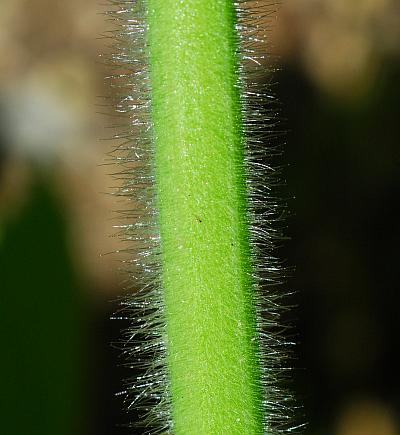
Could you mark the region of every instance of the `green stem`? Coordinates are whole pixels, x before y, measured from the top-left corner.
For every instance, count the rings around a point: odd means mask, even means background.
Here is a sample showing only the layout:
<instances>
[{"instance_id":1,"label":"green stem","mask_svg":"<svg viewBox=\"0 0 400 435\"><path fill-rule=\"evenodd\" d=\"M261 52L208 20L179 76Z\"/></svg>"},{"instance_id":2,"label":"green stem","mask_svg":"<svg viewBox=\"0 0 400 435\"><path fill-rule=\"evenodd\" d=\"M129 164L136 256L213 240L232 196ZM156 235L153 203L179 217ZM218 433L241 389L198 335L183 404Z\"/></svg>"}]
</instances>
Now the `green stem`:
<instances>
[{"instance_id":1,"label":"green stem","mask_svg":"<svg viewBox=\"0 0 400 435\"><path fill-rule=\"evenodd\" d=\"M258 434L263 432L262 401L254 287L251 268L246 189L244 177L244 144L239 88L235 8L232 0L148 0L148 41L150 65L152 120L154 130L156 192L159 211L162 275L165 308L167 356L174 434Z\"/></svg>"}]
</instances>

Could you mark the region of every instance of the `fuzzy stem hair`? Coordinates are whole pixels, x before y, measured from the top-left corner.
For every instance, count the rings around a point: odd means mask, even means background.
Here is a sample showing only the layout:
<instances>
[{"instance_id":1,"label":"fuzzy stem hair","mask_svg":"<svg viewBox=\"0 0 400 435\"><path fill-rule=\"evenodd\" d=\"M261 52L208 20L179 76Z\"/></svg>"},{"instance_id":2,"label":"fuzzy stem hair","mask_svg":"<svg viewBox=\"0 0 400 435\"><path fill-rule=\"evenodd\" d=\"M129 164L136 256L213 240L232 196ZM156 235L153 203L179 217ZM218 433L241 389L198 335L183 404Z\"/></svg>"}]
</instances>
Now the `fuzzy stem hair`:
<instances>
[{"instance_id":1,"label":"fuzzy stem hair","mask_svg":"<svg viewBox=\"0 0 400 435\"><path fill-rule=\"evenodd\" d=\"M291 397L282 386L287 374L284 329L279 326L284 270L275 255L276 241L282 237L278 224L284 212L280 201L274 193L279 180L269 161L278 151L271 145L276 121L268 86L260 83L267 76L263 62L265 24L276 10L271 3L257 0L109 0L115 8L108 13L118 25L112 34L115 71L112 78L117 110L126 126L117 136L120 143L114 154L120 169L115 176L123 181L118 193L133 205L120 213L127 221L118 226L121 239L128 244L126 264L129 274L127 287L133 291L124 303L132 324L126 334L126 353L131 366L140 370L139 376L127 386L129 405L142 411L142 423L152 433L197 434L260 434L277 435L294 429L291 424Z\"/></svg>"}]
</instances>

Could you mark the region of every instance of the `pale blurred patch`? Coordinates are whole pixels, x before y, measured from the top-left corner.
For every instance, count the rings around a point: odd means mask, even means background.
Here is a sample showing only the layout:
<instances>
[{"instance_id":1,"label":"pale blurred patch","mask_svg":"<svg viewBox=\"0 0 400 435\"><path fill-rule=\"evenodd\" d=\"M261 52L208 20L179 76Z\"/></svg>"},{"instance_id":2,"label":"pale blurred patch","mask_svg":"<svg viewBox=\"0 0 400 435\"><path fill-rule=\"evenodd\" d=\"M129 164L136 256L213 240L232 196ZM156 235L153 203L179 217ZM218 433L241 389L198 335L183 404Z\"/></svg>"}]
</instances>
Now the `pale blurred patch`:
<instances>
[{"instance_id":1,"label":"pale blurred patch","mask_svg":"<svg viewBox=\"0 0 400 435\"><path fill-rule=\"evenodd\" d=\"M400 429L395 420L392 411L384 404L378 401L371 399L362 399L351 403L340 415L336 433L338 435L397 435Z\"/></svg>"},{"instance_id":2,"label":"pale blurred patch","mask_svg":"<svg viewBox=\"0 0 400 435\"><path fill-rule=\"evenodd\" d=\"M382 62L387 58L400 56L400 3L395 0L367 0L359 1L337 0L299 0L283 2L279 15L278 25L272 28L271 38L277 54L286 62L300 62L312 81L316 83L323 91L345 101L349 101L362 97L370 91L378 78Z\"/></svg>"},{"instance_id":3,"label":"pale blurred patch","mask_svg":"<svg viewBox=\"0 0 400 435\"><path fill-rule=\"evenodd\" d=\"M107 94L104 78L108 71L100 61L99 54L107 51L104 40L99 37L107 28L107 23L101 13L105 8L96 0L71 0L67 2L59 0L3 0L0 5L0 98L1 134L5 141L6 166L0 189L0 211L12 216L14 207L18 211L22 199L29 186L31 167L41 167L52 175L61 202L67 210L70 229L72 255L87 287L110 293L121 291L118 283L122 280L117 271L116 257L100 255L118 249L117 239L108 236L113 233L112 210L116 209L115 199L107 194L115 183L107 174L115 169L102 166L106 158L106 153L113 149L113 141L101 141L111 135L106 126L111 123L111 119L97 113L110 110L99 106L105 102L97 97Z\"/></svg>"}]
</instances>

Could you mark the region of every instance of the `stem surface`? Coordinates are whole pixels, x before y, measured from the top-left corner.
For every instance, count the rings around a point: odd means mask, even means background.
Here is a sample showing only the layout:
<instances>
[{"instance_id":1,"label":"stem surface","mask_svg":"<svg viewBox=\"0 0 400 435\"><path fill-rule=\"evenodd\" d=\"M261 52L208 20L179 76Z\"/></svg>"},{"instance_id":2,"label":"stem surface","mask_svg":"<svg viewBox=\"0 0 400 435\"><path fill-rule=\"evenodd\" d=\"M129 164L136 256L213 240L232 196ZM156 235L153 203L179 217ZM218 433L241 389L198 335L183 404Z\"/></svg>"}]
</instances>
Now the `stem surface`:
<instances>
[{"instance_id":1,"label":"stem surface","mask_svg":"<svg viewBox=\"0 0 400 435\"><path fill-rule=\"evenodd\" d=\"M239 85L235 8L232 0L148 0L148 42L150 62L151 95L155 150L155 170L161 244L162 281L164 290L167 354L174 434L259 434L263 432L261 382L255 300L250 253L244 159L244 144Z\"/></svg>"}]
</instances>

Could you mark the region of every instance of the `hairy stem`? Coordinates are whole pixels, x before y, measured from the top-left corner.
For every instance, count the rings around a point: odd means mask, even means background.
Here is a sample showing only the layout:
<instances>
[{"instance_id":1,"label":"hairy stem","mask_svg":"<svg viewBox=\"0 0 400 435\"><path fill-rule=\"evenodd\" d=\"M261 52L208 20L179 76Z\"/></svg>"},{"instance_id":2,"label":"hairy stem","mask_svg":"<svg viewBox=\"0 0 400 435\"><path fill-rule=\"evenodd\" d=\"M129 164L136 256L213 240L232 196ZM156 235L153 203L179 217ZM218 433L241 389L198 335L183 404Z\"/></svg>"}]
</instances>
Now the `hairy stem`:
<instances>
[{"instance_id":1,"label":"hairy stem","mask_svg":"<svg viewBox=\"0 0 400 435\"><path fill-rule=\"evenodd\" d=\"M161 259L165 306L167 358L174 434L260 434L263 430L261 375L256 324L256 313L250 254L246 191L244 176L244 145L239 86L235 8L232 0L148 0L148 40L150 67L152 122L154 130L156 190L161 240Z\"/></svg>"}]
</instances>

